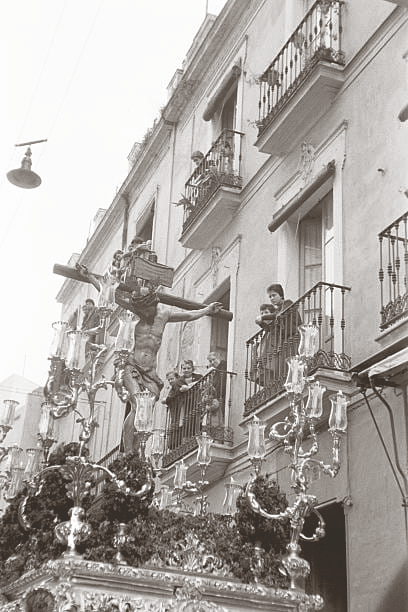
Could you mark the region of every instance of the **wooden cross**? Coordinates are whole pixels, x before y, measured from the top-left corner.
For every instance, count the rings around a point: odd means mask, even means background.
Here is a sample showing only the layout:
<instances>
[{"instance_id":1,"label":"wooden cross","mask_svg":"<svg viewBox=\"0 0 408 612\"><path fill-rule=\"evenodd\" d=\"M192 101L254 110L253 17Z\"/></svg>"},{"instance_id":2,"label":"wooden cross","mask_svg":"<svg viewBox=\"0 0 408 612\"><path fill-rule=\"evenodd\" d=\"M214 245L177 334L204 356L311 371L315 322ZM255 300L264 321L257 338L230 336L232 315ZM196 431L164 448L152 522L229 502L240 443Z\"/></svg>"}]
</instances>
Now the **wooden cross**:
<instances>
[{"instance_id":1,"label":"wooden cross","mask_svg":"<svg viewBox=\"0 0 408 612\"><path fill-rule=\"evenodd\" d=\"M167 305L173 306L187 310L195 310L204 308L209 305L207 304L200 303L157 291L156 294L160 302ZM79 270L77 268L59 264L55 264L53 268L53 272L66 278L92 284L91 278L89 278ZM211 316L224 319L231 321L233 317L233 313L227 310L221 309L219 312ZM131 285L121 282L117 288L119 292L131 293L135 290ZM92 273L93 278L102 279L104 276ZM119 301L115 300L118 305L122 305Z\"/></svg>"}]
</instances>

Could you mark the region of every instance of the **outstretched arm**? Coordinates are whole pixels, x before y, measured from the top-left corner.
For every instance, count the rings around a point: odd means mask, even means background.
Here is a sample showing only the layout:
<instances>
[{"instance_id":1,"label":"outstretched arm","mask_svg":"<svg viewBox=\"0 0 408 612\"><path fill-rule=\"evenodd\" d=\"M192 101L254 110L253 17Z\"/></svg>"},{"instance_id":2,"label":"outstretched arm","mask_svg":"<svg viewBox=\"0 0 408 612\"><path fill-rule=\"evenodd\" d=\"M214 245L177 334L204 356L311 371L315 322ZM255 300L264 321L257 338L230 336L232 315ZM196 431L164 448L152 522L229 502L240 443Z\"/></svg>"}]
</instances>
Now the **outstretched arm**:
<instances>
[{"instance_id":1,"label":"outstretched arm","mask_svg":"<svg viewBox=\"0 0 408 612\"><path fill-rule=\"evenodd\" d=\"M98 292L101 290L101 283L97 277L97 276L90 272L87 267L84 264L76 263L75 267L78 272L80 273L83 278L89 282L96 288Z\"/></svg>"},{"instance_id":2,"label":"outstretched arm","mask_svg":"<svg viewBox=\"0 0 408 612\"><path fill-rule=\"evenodd\" d=\"M202 309L189 311L173 312L169 315L168 321L172 322L191 321L199 319L207 315L213 315L219 312L222 308L222 304L218 302L214 302Z\"/></svg>"}]
</instances>

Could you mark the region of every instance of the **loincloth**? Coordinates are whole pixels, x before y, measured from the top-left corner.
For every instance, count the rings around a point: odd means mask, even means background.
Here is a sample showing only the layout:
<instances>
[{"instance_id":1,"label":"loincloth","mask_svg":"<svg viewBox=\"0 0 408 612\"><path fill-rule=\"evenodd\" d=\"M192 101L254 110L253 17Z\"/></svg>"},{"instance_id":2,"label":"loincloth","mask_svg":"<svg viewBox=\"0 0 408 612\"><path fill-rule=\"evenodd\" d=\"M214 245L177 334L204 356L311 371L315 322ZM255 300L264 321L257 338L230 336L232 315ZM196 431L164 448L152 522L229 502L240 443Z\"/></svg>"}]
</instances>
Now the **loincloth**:
<instances>
[{"instance_id":1,"label":"loincloth","mask_svg":"<svg viewBox=\"0 0 408 612\"><path fill-rule=\"evenodd\" d=\"M156 371L151 369L145 369L135 362L129 360L125 367L123 381L126 388L130 391L132 390L132 386L136 383L141 390L149 390L158 398L163 387L164 386Z\"/></svg>"}]
</instances>

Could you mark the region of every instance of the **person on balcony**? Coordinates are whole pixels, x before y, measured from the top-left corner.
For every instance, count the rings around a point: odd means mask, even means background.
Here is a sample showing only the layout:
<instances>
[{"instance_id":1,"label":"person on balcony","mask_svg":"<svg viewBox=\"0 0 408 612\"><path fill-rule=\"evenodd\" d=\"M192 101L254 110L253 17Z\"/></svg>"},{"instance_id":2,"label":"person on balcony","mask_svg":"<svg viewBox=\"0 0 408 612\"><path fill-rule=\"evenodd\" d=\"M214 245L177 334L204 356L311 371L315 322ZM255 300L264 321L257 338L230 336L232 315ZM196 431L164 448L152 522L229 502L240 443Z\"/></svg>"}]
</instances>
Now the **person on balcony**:
<instances>
[{"instance_id":1,"label":"person on balcony","mask_svg":"<svg viewBox=\"0 0 408 612\"><path fill-rule=\"evenodd\" d=\"M184 421L185 425L185 433L189 432L194 435L200 433L200 409L199 405L200 389L196 384L202 377L202 375L194 371L194 362L190 359L184 359L180 365L181 375L180 379L182 383L181 392L189 391L189 392L185 399L185 417Z\"/></svg>"},{"instance_id":2,"label":"person on balcony","mask_svg":"<svg viewBox=\"0 0 408 612\"><path fill-rule=\"evenodd\" d=\"M184 381L176 370L172 370L166 373L166 379L170 386L169 392L163 402L168 407L168 430L168 447L170 451L181 444L182 434L182 428L185 414L184 399L181 394L181 389L186 390L187 388Z\"/></svg>"},{"instance_id":3,"label":"person on balcony","mask_svg":"<svg viewBox=\"0 0 408 612\"><path fill-rule=\"evenodd\" d=\"M190 359L186 359L181 362L180 366L181 372L181 378L184 383L189 387L196 382L202 378L202 375L194 371L194 362Z\"/></svg>"},{"instance_id":4,"label":"person on balcony","mask_svg":"<svg viewBox=\"0 0 408 612\"><path fill-rule=\"evenodd\" d=\"M261 314L256 318L256 323L262 327L262 324L269 322L271 325L274 321L279 324L283 333L283 338L287 338L295 336L298 332L298 327L302 324L302 320L297 310L293 312L289 313L287 317L281 317L282 313L291 306L293 305L293 301L284 297L284 292L281 284L277 283L273 283L267 287L266 291L273 309L272 312Z\"/></svg>"},{"instance_id":5,"label":"person on balcony","mask_svg":"<svg viewBox=\"0 0 408 612\"><path fill-rule=\"evenodd\" d=\"M87 298L82 308L84 315L82 322L81 329L83 331L89 331L89 338L87 342L86 349L87 353L91 344L99 344L102 342L101 331L98 331L101 321L93 299Z\"/></svg>"},{"instance_id":6,"label":"person on balcony","mask_svg":"<svg viewBox=\"0 0 408 612\"><path fill-rule=\"evenodd\" d=\"M224 412L226 389L227 367L227 362L223 360L218 352L212 351L207 356L207 361L209 372L206 377L207 379L207 388L203 393L205 409L208 415L207 422L218 426L222 425L224 418Z\"/></svg>"},{"instance_id":7,"label":"person on balcony","mask_svg":"<svg viewBox=\"0 0 408 612\"><path fill-rule=\"evenodd\" d=\"M191 158L196 167L195 168L190 178L189 183L193 188L191 194L193 208L203 202L214 187L214 180L217 174L217 169L214 160L208 157L206 158L201 151L194 151Z\"/></svg>"},{"instance_id":8,"label":"person on balcony","mask_svg":"<svg viewBox=\"0 0 408 612\"><path fill-rule=\"evenodd\" d=\"M213 315L221 310L222 304L215 302L199 310L185 311L176 312L160 303L153 286L139 286L137 291L133 292L127 307L140 318L135 327L134 348L124 365L117 369L115 384L120 398L126 389L129 397L130 409L123 424L123 446L125 452L131 452L134 448L135 437L134 420L138 403L137 395L141 391L149 390L158 400L163 384L157 373L157 355L161 345L165 326L171 322L191 321L199 319L207 315Z\"/></svg>"},{"instance_id":9,"label":"person on balcony","mask_svg":"<svg viewBox=\"0 0 408 612\"><path fill-rule=\"evenodd\" d=\"M254 344L252 350L251 360L250 379L260 385L264 387L270 386L275 378L275 374L278 370L277 342L279 338L276 322L276 308L274 304L270 303L265 303L260 305L259 314L255 322L264 330L258 343Z\"/></svg>"},{"instance_id":10,"label":"person on balcony","mask_svg":"<svg viewBox=\"0 0 408 612\"><path fill-rule=\"evenodd\" d=\"M272 309L268 312L264 311L256 318L256 323L267 330L262 340L260 349L262 353L263 377L264 384L268 385L275 381L280 380L286 373L286 360L296 352L299 333L298 328L302 324L302 320L297 309L290 309L294 302L289 299L285 299L282 285L278 283L273 283L267 287L267 294L269 298ZM260 383L262 380L262 376L260 376Z\"/></svg>"}]
</instances>

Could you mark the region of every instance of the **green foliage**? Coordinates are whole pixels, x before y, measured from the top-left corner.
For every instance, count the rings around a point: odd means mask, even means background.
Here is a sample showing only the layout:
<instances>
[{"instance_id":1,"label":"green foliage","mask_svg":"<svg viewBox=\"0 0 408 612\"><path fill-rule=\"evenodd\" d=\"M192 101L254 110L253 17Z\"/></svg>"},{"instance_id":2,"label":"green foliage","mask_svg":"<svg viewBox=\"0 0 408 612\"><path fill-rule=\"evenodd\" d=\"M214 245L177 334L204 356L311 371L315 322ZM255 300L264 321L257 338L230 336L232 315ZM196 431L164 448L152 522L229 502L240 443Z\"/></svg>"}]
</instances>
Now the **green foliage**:
<instances>
[{"instance_id":1,"label":"green foliage","mask_svg":"<svg viewBox=\"0 0 408 612\"><path fill-rule=\"evenodd\" d=\"M265 551L269 551L270 548L274 548L278 552L283 552L289 537L289 521L280 522L276 520L267 519L254 512L245 496L241 495L237 501L237 514L236 519L239 526L240 533L244 538L253 543L259 543ZM288 505L286 495L280 492L279 485L274 481L269 481L268 475L263 476L258 476L253 485L253 491L256 498L262 508L270 514L277 514L284 511Z\"/></svg>"},{"instance_id":2,"label":"green foliage","mask_svg":"<svg viewBox=\"0 0 408 612\"><path fill-rule=\"evenodd\" d=\"M180 563L183 559L183 549L187 544L185 538L190 533L200 541L193 552L199 551L201 558L216 558L229 567L233 575L242 582L254 581L255 545L260 542L265 551L263 558L264 563L259 578L264 584L284 586L285 582L278 570L282 553L288 541L288 525L266 520L255 514L242 495L238 502L239 510L234 520L226 516L210 514L204 517L176 514L168 510L162 511L151 505L153 492L141 500L135 495L147 481L146 465L134 453L121 457L109 467L124 484L128 491L118 490L115 484L109 481L105 483L101 496L91 505L92 499L87 501L87 517L92 527L92 534L78 549L85 559L113 563L118 550L115 544L115 537L118 533L120 523L125 523L127 539L120 549L129 565L137 567L154 561L163 564ZM72 503L65 494L65 482L58 470L51 470L46 476L40 491L27 505L27 516L33 527L26 533L18 523L18 508L24 493L12 501L0 521L0 586L14 580L28 570L39 566L47 560L59 558L65 547L56 540L54 533L55 524L68 519ZM286 508L288 502L275 483L267 483L265 478L258 478L255 484L255 492L262 506L269 512L276 512ZM59 456L59 465L65 460Z\"/></svg>"},{"instance_id":3,"label":"green foliage","mask_svg":"<svg viewBox=\"0 0 408 612\"><path fill-rule=\"evenodd\" d=\"M126 523L138 516L146 514L153 498L154 490L154 486L146 497L139 498L137 495L138 491L147 483L147 476L146 465L139 457L137 453L133 452L121 456L112 463L109 469L114 472L119 481L124 482L124 488L119 491L116 484L111 480L107 480L102 491L102 502L98 510L94 514L93 519L99 522L106 521L117 521L122 523Z\"/></svg>"}]
</instances>

